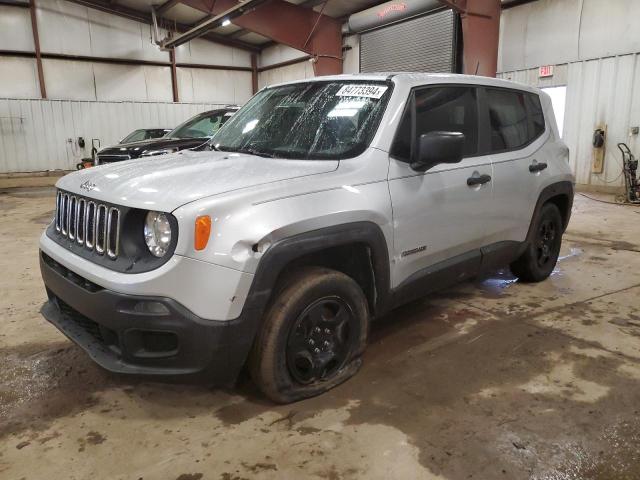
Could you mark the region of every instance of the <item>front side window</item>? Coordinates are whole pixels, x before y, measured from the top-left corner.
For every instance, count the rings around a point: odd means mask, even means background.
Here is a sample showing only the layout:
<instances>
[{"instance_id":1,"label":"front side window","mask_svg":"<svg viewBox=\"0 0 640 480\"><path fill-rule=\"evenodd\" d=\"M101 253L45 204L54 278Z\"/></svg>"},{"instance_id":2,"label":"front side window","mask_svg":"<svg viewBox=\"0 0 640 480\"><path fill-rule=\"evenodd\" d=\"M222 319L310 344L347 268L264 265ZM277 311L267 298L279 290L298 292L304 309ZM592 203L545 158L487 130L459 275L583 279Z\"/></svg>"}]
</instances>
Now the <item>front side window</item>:
<instances>
[{"instance_id":1,"label":"front side window","mask_svg":"<svg viewBox=\"0 0 640 480\"><path fill-rule=\"evenodd\" d=\"M525 102L528 95L524 92L502 89L486 89L490 124L490 139L491 151L497 152L521 148L531 141L529 120Z\"/></svg>"},{"instance_id":2,"label":"front side window","mask_svg":"<svg viewBox=\"0 0 640 480\"><path fill-rule=\"evenodd\" d=\"M464 157L470 157L478 154L478 112L477 91L475 87L441 86L426 88L416 91L412 100L414 105L413 110L415 114L415 132L412 132L412 124L411 120L412 108L407 108L401 122L390 154L397 158L408 161L411 156L411 148L417 148L418 139L422 135L434 131L459 132L465 134Z\"/></svg>"},{"instance_id":3,"label":"front side window","mask_svg":"<svg viewBox=\"0 0 640 480\"><path fill-rule=\"evenodd\" d=\"M169 138L179 139L184 138L203 138L212 137L226 120L224 113L218 113L214 114L200 115L190 119L176 128L165 137Z\"/></svg>"},{"instance_id":4,"label":"front side window","mask_svg":"<svg viewBox=\"0 0 640 480\"><path fill-rule=\"evenodd\" d=\"M392 90L390 85L382 82L359 82L320 81L287 85L265 89L256 95L228 121L213 139L214 147L223 151L248 153L270 157L305 159L339 159L357 156L365 150L373 138Z\"/></svg>"}]
</instances>

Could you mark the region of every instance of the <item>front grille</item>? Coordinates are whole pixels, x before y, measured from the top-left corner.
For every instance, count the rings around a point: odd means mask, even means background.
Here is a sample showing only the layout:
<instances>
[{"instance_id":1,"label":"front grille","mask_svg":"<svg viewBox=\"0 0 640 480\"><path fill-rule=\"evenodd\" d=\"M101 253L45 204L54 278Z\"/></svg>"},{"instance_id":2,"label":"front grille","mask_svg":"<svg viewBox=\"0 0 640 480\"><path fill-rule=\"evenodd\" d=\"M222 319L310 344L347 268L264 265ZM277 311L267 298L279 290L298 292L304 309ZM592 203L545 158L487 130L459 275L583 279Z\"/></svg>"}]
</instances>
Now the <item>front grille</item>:
<instances>
[{"instance_id":1,"label":"front grille","mask_svg":"<svg viewBox=\"0 0 640 480\"><path fill-rule=\"evenodd\" d=\"M108 155L97 155L97 165L100 165L108 163L123 161L131 159L130 155L126 154L112 154Z\"/></svg>"},{"instance_id":2,"label":"front grille","mask_svg":"<svg viewBox=\"0 0 640 480\"><path fill-rule=\"evenodd\" d=\"M118 257L120 240L120 230L121 214L118 208L95 202L90 199L64 192L58 191L56 199L55 230L57 234L81 245L97 254L114 260Z\"/></svg>"}]
</instances>

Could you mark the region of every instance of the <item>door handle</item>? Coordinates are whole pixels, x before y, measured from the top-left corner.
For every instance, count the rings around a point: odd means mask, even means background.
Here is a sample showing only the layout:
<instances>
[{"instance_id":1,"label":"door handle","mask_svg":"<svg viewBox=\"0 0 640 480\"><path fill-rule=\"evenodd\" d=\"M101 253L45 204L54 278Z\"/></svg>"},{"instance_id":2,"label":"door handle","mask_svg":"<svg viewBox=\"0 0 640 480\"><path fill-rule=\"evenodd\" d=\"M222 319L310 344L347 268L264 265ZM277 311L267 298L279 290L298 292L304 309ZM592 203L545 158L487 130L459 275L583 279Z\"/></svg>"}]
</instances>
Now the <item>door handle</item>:
<instances>
[{"instance_id":1,"label":"door handle","mask_svg":"<svg viewBox=\"0 0 640 480\"><path fill-rule=\"evenodd\" d=\"M467 180L467 185L470 186L482 185L491 181L491 176L486 174L481 175L469 177Z\"/></svg>"},{"instance_id":2,"label":"door handle","mask_svg":"<svg viewBox=\"0 0 640 480\"><path fill-rule=\"evenodd\" d=\"M547 163L541 162L539 163L534 163L530 164L529 169L530 173L535 173L543 170L547 168Z\"/></svg>"}]
</instances>

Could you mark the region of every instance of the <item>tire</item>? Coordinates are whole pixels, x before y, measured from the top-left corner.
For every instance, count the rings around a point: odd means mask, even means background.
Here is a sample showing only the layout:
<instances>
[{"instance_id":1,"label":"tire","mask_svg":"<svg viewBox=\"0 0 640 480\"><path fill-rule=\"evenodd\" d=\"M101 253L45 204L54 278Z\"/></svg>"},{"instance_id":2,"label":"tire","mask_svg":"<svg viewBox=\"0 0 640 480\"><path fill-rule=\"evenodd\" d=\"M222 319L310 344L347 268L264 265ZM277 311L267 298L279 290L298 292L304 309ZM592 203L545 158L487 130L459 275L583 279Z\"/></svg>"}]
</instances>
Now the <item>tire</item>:
<instances>
[{"instance_id":1,"label":"tire","mask_svg":"<svg viewBox=\"0 0 640 480\"><path fill-rule=\"evenodd\" d=\"M512 273L524 282L540 282L549 277L556 265L561 245L563 229L562 217L557 206L551 203L546 203L542 208L540 212L533 221L532 237L529 241L524 253L510 265Z\"/></svg>"},{"instance_id":2,"label":"tire","mask_svg":"<svg viewBox=\"0 0 640 480\"><path fill-rule=\"evenodd\" d=\"M361 367L362 355L366 347L369 327L369 312L366 298L358 284L344 273L320 267L306 267L290 277L281 285L267 310L262 327L256 338L249 357L248 366L253 381L268 398L277 403L289 403L323 393L352 377Z\"/></svg>"}]
</instances>

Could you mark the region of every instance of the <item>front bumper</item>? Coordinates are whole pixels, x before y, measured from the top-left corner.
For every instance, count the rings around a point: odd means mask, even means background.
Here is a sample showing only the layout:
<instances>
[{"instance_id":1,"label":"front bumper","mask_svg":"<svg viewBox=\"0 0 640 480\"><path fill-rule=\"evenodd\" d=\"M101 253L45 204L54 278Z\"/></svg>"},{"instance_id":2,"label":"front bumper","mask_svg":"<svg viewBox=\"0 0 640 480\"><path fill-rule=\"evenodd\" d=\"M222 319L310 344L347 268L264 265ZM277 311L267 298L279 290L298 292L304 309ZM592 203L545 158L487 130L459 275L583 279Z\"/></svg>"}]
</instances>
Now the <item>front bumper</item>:
<instances>
[{"instance_id":1,"label":"front bumper","mask_svg":"<svg viewBox=\"0 0 640 480\"><path fill-rule=\"evenodd\" d=\"M41 311L44 317L87 352L91 358L107 370L120 373L169 376L203 374L216 384L231 384L244 364L254 336L256 320L252 315L241 315L238 319L229 321L215 321L202 319L174 300L164 297L133 295L118 293L99 286L73 272L43 252L40 252L40 268L49 299Z\"/></svg>"}]
</instances>

